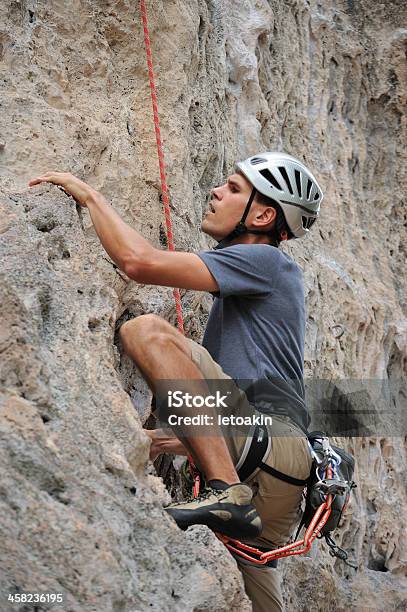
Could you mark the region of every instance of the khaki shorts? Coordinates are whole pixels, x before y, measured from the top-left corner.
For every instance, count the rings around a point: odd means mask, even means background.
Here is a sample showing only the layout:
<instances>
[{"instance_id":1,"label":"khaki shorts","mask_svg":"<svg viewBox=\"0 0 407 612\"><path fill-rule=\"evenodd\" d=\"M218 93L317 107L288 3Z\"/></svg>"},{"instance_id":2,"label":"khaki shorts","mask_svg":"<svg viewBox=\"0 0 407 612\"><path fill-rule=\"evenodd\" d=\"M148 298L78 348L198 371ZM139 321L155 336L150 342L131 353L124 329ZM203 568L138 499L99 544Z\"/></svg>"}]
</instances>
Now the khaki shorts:
<instances>
[{"instance_id":1,"label":"khaki shorts","mask_svg":"<svg viewBox=\"0 0 407 612\"><path fill-rule=\"evenodd\" d=\"M262 547L275 548L286 544L291 539L300 519L300 509L303 487L292 485L278 479L260 469L247 483L256 491L253 502L262 520L263 530L260 537L252 543ZM295 478L305 480L309 475L312 461L306 436L298 426L285 416L274 415L268 430L272 443L270 451L264 462L279 471ZM277 571L271 568L254 566L238 560L239 567L243 574L246 590L252 601L254 612L282 610L282 597ZM207 350L196 342L189 340L191 347L191 357L206 379L231 379L213 359ZM232 458L236 466L246 439L232 426L229 431L223 431ZM235 414L253 412L244 393L233 383L234 387Z\"/></svg>"}]
</instances>

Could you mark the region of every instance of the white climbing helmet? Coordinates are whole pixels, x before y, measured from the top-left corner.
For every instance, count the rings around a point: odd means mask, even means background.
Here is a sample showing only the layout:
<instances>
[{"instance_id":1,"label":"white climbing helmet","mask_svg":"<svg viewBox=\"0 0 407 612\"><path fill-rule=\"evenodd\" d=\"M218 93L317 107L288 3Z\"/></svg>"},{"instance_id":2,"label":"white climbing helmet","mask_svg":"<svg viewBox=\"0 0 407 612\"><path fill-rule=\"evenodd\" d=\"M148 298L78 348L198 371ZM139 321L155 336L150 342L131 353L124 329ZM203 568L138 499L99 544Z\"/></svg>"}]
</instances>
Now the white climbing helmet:
<instances>
[{"instance_id":1,"label":"white climbing helmet","mask_svg":"<svg viewBox=\"0 0 407 612\"><path fill-rule=\"evenodd\" d=\"M236 164L236 168L244 175L258 192L278 202L283 212L288 226L295 238L299 238L306 235L318 216L323 195L321 188L315 178L305 165L295 158L283 152L265 152L248 158Z\"/></svg>"}]
</instances>

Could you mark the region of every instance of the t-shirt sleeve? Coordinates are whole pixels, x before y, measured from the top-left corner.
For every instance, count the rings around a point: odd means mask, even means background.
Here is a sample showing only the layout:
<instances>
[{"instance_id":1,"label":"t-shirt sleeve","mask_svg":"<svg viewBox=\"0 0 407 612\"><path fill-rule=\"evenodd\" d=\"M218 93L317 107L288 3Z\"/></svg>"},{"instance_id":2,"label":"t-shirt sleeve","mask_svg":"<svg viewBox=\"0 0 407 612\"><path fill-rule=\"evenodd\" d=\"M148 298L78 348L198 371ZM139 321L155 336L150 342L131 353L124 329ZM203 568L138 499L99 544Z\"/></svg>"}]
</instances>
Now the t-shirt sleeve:
<instances>
[{"instance_id":1,"label":"t-shirt sleeve","mask_svg":"<svg viewBox=\"0 0 407 612\"><path fill-rule=\"evenodd\" d=\"M277 248L269 245L239 244L217 250L207 251L201 251L197 254L203 261L217 282L220 290L215 295L222 298L234 295L258 296L267 295L272 291L274 280L279 271L281 255Z\"/></svg>"}]
</instances>

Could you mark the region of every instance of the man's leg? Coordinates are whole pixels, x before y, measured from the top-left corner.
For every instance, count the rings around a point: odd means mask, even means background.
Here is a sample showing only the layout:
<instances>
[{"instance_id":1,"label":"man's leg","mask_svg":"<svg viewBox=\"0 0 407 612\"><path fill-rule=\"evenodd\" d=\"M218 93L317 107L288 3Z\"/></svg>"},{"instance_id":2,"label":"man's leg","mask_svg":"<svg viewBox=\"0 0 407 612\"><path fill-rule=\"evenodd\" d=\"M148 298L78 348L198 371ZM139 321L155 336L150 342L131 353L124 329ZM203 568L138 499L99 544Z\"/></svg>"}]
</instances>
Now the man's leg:
<instances>
[{"instance_id":1,"label":"man's leg","mask_svg":"<svg viewBox=\"0 0 407 612\"><path fill-rule=\"evenodd\" d=\"M252 503L253 493L250 487L239 482L230 453L220 429L214 424L207 428L210 433L204 436L194 434L194 430L185 431L185 427L175 429L177 436L191 451L200 468L204 471L208 487L198 498L182 503L172 504L165 509L175 520L180 528L185 529L194 524L208 525L213 531L219 532L234 538L254 538L260 535L262 527L260 518ZM203 374L191 358L191 343L161 318L154 315L145 315L124 324L120 331L124 349L136 363L153 392L159 381L175 381L192 391L192 396L208 394L208 387ZM185 410L178 409L178 415L185 416ZM177 415L177 411L172 408L172 413ZM200 413L211 411L200 409Z\"/></svg>"},{"instance_id":2,"label":"man's leg","mask_svg":"<svg viewBox=\"0 0 407 612\"><path fill-rule=\"evenodd\" d=\"M239 560L238 565L243 576L246 592L252 603L253 612L282 612L284 609L281 588L281 578L277 569L251 565Z\"/></svg>"},{"instance_id":3,"label":"man's leg","mask_svg":"<svg viewBox=\"0 0 407 612\"><path fill-rule=\"evenodd\" d=\"M257 482L258 490L255 500L256 508L263 521L263 531L261 535L261 540L254 541L253 545L262 549L273 548L287 544L291 539L300 519L299 507L303 493L303 487L291 485L272 476L261 470L251 480ZM312 459L308 446L308 441L302 430L288 419L280 415L274 415L272 425L269 429L269 434L272 438L272 446L268 457L264 459L265 463L281 472L302 480L308 477L311 469ZM253 612L280 612L284 609L281 588L281 577L277 569L250 564L240 558L237 563L243 575L246 591L253 604Z\"/></svg>"},{"instance_id":4,"label":"man's leg","mask_svg":"<svg viewBox=\"0 0 407 612\"><path fill-rule=\"evenodd\" d=\"M197 381L196 386L197 393L205 394L207 387L204 381L204 377L191 358L189 344L181 334L161 317L154 315L143 315L123 324L120 329L120 335L125 352L131 357L141 371L151 389L155 392L155 381L167 379L176 380ZM213 426L213 435L198 436L183 431L185 440L202 468L207 480L221 480L228 484L238 483L239 479L236 472L226 443L219 428ZM177 409L172 409L173 414L177 414Z\"/></svg>"}]
</instances>

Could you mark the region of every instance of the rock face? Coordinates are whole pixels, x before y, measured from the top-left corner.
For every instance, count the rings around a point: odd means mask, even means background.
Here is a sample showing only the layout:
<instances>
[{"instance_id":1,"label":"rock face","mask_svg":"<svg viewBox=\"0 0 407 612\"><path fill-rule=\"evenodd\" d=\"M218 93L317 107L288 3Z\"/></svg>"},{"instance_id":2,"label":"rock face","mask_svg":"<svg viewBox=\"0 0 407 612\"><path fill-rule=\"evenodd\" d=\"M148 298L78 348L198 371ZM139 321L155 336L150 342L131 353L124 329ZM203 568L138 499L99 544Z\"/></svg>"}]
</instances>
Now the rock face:
<instances>
[{"instance_id":1,"label":"rock face","mask_svg":"<svg viewBox=\"0 0 407 612\"><path fill-rule=\"evenodd\" d=\"M104 193L121 215L156 246L166 246L141 23L136 2L12 0L2 9L0 19L1 120L0 145L1 354L0 385L0 610L20 609L6 600L9 592L62 592L65 603L52 608L66 611L213 610L250 610L239 573L221 544L204 527L182 534L161 509L168 495L148 460L148 443L140 427L148 415L149 391L134 367L121 357L115 331L123 320L150 311L176 322L171 289L139 286L114 270L99 243L86 210L78 210L72 200L52 186L27 190L27 180L49 169L70 170ZM306 373L311 379L391 381L389 401L398 415L405 408L406 396L395 391L407 372L406 209L402 199L406 184L406 2L271 0L218 1L147 1L176 242L178 250L194 250L209 246L199 229L207 191L233 169L234 161L262 149L282 149L305 160L314 170L326 193L321 218L307 239L285 247L304 269L308 310ZM340 539L359 562L358 574L330 558L321 544L307 557L281 563L288 610L401 610L407 607L406 497L405 419L390 432L346 440L357 459L356 479L359 484ZM212 299L205 294L182 292L187 334L199 340Z\"/></svg>"}]
</instances>

